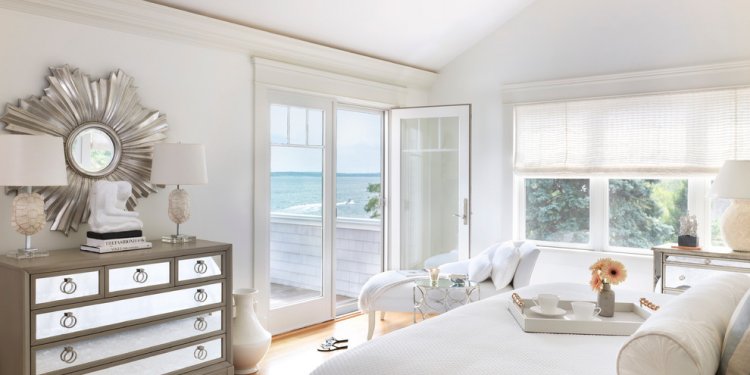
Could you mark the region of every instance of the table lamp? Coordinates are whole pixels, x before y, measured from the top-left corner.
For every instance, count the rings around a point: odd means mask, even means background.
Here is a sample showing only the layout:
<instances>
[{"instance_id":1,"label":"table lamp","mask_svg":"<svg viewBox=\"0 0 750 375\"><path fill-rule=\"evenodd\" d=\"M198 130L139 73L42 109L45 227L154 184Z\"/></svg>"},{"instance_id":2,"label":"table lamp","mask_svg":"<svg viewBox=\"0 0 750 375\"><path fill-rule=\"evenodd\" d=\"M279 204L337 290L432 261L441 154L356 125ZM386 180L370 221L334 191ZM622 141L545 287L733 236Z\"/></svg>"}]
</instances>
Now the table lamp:
<instances>
[{"instance_id":1,"label":"table lamp","mask_svg":"<svg viewBox=\"0 0 750 375\"><path fill-rule=\"evenodd\" d=\"M718 198L729 198L733 201L721 217L721 232L726 245L736 251L750 252L750 160L727 160L724 164L714 182L711 191L712 195Z\"/></svg>"},{"instance_id":2,"label":"table lamp","mask_svg":"<svg viewBox=\"0 0 750 375\"><path fill-rule=\"evenodd\" d=\"M31 247L31 236L41 230L46 222L44 201L41 195L32 192L32 186L60 186L68 184L62 138L43 135L24 135L8 134L0 136L0 166L0 186L25 187L26 192L18 192L12 203L11 218L11 226L19 233L25 235L25 247L15 252L11 252L6 255L16 258L30 258L50 255L47 250L41 250Z\"/></svg>"},{"instance_id":3,"label":"table lamp","mask_svg":"<svg viewBox=\"0 0 750 375\"><path fill-rule=\"evenodd\" d=\"M159 185L176 185L176 189L170 193L168 212L170 218L176 225L176 234L163 236L161 241L171 243L183 243L195 241L195 236L180 234L180 225L190 219L190 205L188 192L180 188L180 185L195 185L207 183L207 176L204 146L200 144L160 143L154 146L151 174L151 183Z\"/></svg>"}]
</instances>

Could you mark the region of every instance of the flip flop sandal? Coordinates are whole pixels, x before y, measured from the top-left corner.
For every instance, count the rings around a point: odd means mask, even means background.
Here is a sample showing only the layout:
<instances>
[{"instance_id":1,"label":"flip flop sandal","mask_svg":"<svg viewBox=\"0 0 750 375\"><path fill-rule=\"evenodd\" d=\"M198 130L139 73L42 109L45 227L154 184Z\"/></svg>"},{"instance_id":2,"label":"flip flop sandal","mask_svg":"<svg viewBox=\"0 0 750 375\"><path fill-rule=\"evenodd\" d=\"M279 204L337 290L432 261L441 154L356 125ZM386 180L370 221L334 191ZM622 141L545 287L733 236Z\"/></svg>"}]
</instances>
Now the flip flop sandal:
<instances>
[{"instance_id":1,"label":"flip flop sandal","mask_svg":"<svg viewBox=\"0 0 750 375\"><path fill-rule=\"evenodd\" d=\"M325 340L325 345L329 345L341 343L346 343L350 340L346 339L337 339L333 336L326 339Z\"/></svg>"},{"instance_id":2,"label":"flip flop sandal","mask_svg":"<svg viewBox=\"0 0 750 375\"><path fill-rule=\"evenodd\" d=\"M349 345L345 345L339 346L334 344L330 345L325 345L321 344L317 349L317 351L322 352L329 352L338 350L343 349L347 349Z\"/></svg>"}]
</instances>

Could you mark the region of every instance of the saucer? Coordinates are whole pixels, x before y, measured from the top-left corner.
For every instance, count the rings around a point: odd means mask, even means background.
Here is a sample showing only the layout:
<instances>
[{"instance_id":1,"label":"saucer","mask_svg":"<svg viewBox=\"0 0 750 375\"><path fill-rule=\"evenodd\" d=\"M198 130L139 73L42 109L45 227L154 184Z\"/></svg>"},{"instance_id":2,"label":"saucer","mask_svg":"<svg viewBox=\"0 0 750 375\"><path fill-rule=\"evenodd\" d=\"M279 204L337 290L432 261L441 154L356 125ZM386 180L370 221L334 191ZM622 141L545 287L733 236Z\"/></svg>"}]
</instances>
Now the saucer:
<instances>
[{"instance_id":1,"label":"saucer","mask_svg":"<svg viewBox=\"0 0 750 375\"><path fill-rule=\"evenodd\" d=\"M530 310L535 313L543 316L556 317L562 316L566 314L567 312L566 310L561 308L557 308L554 312L549 313L545 312L543 312L540 306L533 306L529 308L531 309Z\"/></svg>"},{"instance_id":2,"label":"saucer","mask_svg":"<svg viewBox=\"0 0 750 375\"><path fill-rule=\"evenodd\" d=\"M564 316L564 319L572 321L579 321L583 322L592 321L601 321L601 319L597 317L593 317L589 319L576 319L574 315L568 315Z\"/></svg>"}]
</instances>

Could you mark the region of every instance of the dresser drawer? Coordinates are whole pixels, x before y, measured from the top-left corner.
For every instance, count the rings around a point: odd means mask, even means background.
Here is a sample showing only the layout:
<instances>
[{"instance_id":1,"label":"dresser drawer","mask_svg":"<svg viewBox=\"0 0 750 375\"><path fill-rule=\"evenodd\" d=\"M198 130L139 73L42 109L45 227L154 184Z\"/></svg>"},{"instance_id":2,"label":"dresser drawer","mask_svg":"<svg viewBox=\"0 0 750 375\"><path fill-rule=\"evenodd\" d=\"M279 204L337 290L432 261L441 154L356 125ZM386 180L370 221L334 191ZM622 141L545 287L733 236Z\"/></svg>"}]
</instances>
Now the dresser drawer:
<instances>
[{"instance_id":1,"label":"dresser drawer","mask_svg":"<svg viewBox=\"0 0 750 375\"><path fill-rule=\"evenodd\" d=\"M663 280L665 291L676 292L680 292L685 290L694 285L699 281L710 276L723 273L735 273L732 271L716 269L695 268L670 265L666 265Z\"/></svg>"},{"instance_id":2,"label":"dresser drawer","mask_svg":"<svg viewBox=\"0 0 750 375\"><path fill-rule=\"evenodd\" d=\"M80 334L89 331L105 327L110 328L116 328L121 325L138 323L142 319L161 316L187 310L200 308L223 303L223 282L194 286L156 294L116 300L97 304L92 304L60 309L48 309L32 312L32 344L59 339L76 333Z\"/></svg>"},{"instance_id":3,"label":"dresser drawer","mask_svg":"<svg viewBox=\"0 0 750 375\"><path fill-rule=\"evenodd\" d=\"M200 341L196 343L168 350L152 356L139 359L88 373L89 374L103 375L164 374L172 373L177 371L195 369L219 362L224 359L223 355L226 344L223 336L218 338L208 340Z\"/></svg>"},{"instance_id":4,"label":"dresser drawer","mask_svg":"<svg viewBox=\"0 0 750 375\"><path fill-rule=\"evenodd\" d=\"M192 314L136 327L121 329L84 338L55 343L32 349L32 362L35 366L33 374L45 374L66 371L72 371L85 365L90 366L99 361L106 360L110 361L133 355L140 351L151 349L170 343L198 338L202 336L221 333L225 329L222 325L222 310L216 310L209 313Z\"/></svg>"},{"instance_id":5,"label":"dresser drawer","mask_svg":"<svg viewBox=\"0 0 750 375\"><path fill-rule=\"evenodd\" d=\"M224 270L224 257L222 252L215 254L196 257L194 256L177 258L177 284L183 284L188 282L201 281L209 279L223 278Z\"/></svg>"},{"instance_id":6,"label":"dresser drawer","mask_svg":"<svg viewBox=\"0 0 750 375\"><path fill-rule=\"evenodd\" d=\"M136 292L170 286L172 285L172 268L173 261L171 260L161 260L152 262L112 266L108 266L105 271L107 275L106 290L106 296L112 296Z\"/></svg>"},{"instance_id":7,"label":"dresser drawer","mask_svg":"<svg viewBox=\"0 0 750 375\"><path fill-rule=\"evenodd\" d=\"M94 299L102 297L102 285L101 268L93 268L91 269L76 270L63 273L36 275L31 275L32 304L32 308L50 305L63 301L66 303L90 299Z\"/></svg>"}]
</instances>

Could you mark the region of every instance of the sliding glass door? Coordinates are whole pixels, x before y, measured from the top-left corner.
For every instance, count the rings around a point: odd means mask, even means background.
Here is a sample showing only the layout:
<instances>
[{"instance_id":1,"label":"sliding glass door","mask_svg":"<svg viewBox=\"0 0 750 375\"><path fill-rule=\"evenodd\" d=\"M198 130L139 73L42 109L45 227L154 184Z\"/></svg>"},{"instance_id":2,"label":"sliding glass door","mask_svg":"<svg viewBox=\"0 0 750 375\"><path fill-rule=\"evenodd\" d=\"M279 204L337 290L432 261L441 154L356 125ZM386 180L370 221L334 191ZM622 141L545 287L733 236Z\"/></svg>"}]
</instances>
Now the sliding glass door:
<instances>
[{"instance_id":1,"label":"sliding glass door","mask_svg":"<svg viewBox=\"0 0 750 375\"><path fill-rule=\"evenodd\" d=\"M273 90L259 92L264 111L259 122L265 126L256 130L256 155L255 244L255 285L261 291L258 306L259 315L272 333L280 333L332 319L338 314L355 311L360 289L366 280L383 269L382 217L383 213L381 189L383 178L383 111L338 105L333 99Z\"/></svg>"},{"instance_id":2,"label":"sliding glass door","mask_svg":"<svg viewBox=\"0 0 750 375\"><path fill-rule=\"evenodd\" d=\"M350 107L340 107L336 110L336 151L336 182L335 265L336 311L338 315L356 311L359 293L364 283L373 275L383 270L383 237L382 233L383 217L383 140L384 111Z\"/></svg>"},{"instance_id":3,"label":"sliding glass door","mask_svg":"<svg viewBox=\"0 0 750 375\"><path fill-rule=\"evenodd\" d=\"M272 332L281 332L331 319L333 298L331 277L332 249L333 238L329 228L333 213L331 187L332 176L331 159L331 141L332 108L330 101L320 98L280 93L271 96L269 107L270 143L269 198L269 259L268 278L269 296L268 307L270 312L269 327Z\"/></svg>"}]
</instances>

